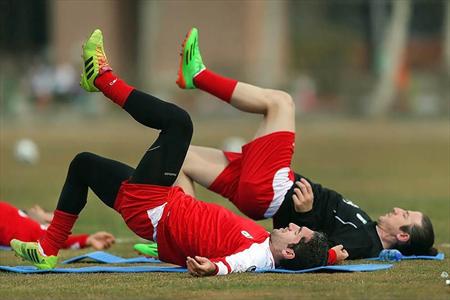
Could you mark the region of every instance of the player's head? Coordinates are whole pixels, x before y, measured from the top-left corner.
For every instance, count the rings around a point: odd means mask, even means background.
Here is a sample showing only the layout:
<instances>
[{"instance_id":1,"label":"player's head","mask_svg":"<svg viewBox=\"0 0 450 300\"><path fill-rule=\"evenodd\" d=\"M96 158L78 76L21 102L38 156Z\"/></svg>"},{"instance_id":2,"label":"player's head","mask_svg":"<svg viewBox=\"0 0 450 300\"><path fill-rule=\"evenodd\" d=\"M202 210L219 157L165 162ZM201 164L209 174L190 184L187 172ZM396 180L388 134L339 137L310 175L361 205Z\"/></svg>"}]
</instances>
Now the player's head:
<instances>
[{"instance_id":1,"label":"player's head","mask_svg":"<svg viewBox=\"0 0 450 300\"><path fill-rule=\"evenodd\" d=\"M433 248L434 238L434 230L430 218L421 212L406 210L400 208L394 207L392 211L378 218L378 226L383 230L385 235L383 238L384 239L392 244L391 248L399 249L404 255L434 255L437 250Z\"/></svg>"},{"instance_id":2,"label":"player's head","mask_svg":"<svg viewBox=\"0 0 450 300\"><path fill-rule=\"evenodd\" d=\"M280 257L279 265L287 269L297 270L310 268L325 265L328 257L328 241L323 233L313 231L305 226L301 227L291 222L287 228L275 229L272 231L270 241L274 250Z\"/></svg>"}]
</instances>

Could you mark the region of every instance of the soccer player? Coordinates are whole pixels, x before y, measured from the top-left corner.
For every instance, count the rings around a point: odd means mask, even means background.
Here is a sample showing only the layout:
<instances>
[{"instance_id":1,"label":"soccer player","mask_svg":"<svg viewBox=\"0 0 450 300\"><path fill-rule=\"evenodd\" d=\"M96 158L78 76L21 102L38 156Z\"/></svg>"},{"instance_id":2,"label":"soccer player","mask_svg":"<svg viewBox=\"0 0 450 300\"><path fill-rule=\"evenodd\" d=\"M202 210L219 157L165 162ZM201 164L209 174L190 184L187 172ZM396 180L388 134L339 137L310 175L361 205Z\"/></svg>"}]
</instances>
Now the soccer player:
<instances>
[{"instance_id":1,"label":"soccer player","mask_svg":"<svg viewBox=\"0 0 450 300\"><path fill-rule=\"evenodd\" d=\"M337 192L312 181L295 172L295 183L287 191L276 213L272 216L274 228L280 228L291 222L301 226L307 226L312 229L324 232L327 236L330 246L342 244L349 254L348 259L355 259L375 257L384 249L398 249L405 255L437 255L437 250L433 247L434 239L434 232L430 217L419 211L413 211L395 207L389 212L378 217L374 222L363 209ZM242 212L246 213L246 209L259 200L257 195L241 200L238 193L241 153L224 152L218 149L196 146L190 146L182 172L196 182L212 191L216 192L227 198L239 208Z\"/></svg>"},{"instance_id":2,"label":"soccer player","mask_svg":"<svg viewBox=\"0 0 450 300\"><path fill-rule=\"evenodd\" d=\"M238 216L220 206L200 201L185 193L182 188L190 189L188 179L174 187L192 137L193 127L190 117L183 109L131 87L113 73L104 52L102 32L96 29L83 46L84 67L80 86L91 92L101 91L104 95L127 111L132 117L145 126L160 130L159 136L144 154L136 169L122 163L89 153L80 153L72 161L50 226L38 243L29 243L13 240L10 245L18 255L42 269L54 268L57 263L57 255L85 204L89 187L107 205L120 213L130 229L140 237L159 242L159 258L163 261L187 267L192 275L201 276L250 271L256 268L273 268L280 266L291 269L307 268L327 264L327 241L323 234L292 224L269 233L261 226L249 219ZM259 102L259 98L253 98L253 102Z\"/></svg>"},{"instance_id":3,"label":"soccer player","mask_svg":"<svg viewBox=\"0 0 450 300\"><path fill-rule=\"evenodd\" d=\"M43 236L47 228L53 217L53 214L46 212L40 207L36 205L25 212L4 201L0 201L0 245L5 246L9 246L12 239L17 239L29 242L36 241ZM99 250L108 249L115 242L115 238L112 234L105 232L98 232L91 234L82 234L70 235L64 243L62 249L77 249L89 247Z\"/></svg>"},{"instance_id":4,"label":"soccer player","mask_svg":"<svg viewBox=\"0 0 450 300\"><path fill-rule=\"evenodd\" d=\"M291 160L294 150L295 119L293 102L290 96L284 92L259 88L214 73L204 66L198 46L198 33L196 29L192 29L183 50L179 73L178 85L184 89L199 89L207 92L241 110L265 115L263 121L253 140L242 147L242 153L225 152L217 149L195 146L190 146L182 172L189 178L207 188L227 198L245 214L253 219L273 218L274 228L282 228L291 223L325 232L332 246L342 244L347 251L350 259L376 257L382 249L398 249L405 255L435 255L433 227L429 218L421 212L394 208L391 212L379 217L377 222L372 221L364 211L338 193L313 182L299 174L292 171Z\"/></svg>"}]
</instances>

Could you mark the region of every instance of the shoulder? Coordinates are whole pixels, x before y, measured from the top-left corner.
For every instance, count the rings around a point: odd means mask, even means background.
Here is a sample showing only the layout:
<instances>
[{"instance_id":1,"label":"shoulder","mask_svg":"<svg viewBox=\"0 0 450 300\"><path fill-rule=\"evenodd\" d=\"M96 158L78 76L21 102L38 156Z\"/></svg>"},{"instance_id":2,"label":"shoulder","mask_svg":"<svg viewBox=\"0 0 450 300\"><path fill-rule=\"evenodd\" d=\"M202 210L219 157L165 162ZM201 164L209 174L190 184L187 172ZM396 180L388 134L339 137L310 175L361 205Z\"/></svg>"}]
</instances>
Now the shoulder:
<instances>
[{"instance_id":1,"label":"shoulder","mask_svg":"<svg viewBox=\"0 0 450 300\"><path fill-rule=\"evenodd\" d=\"M271 269L275 268L275 264L274 260L269 244L269 236L263 242L257 243L249 243L245 246L240 248L235 254L229 255L226 259L232 269L241 269L244 271L251 271L255 269Z\"/></svg>"}]
</instances>

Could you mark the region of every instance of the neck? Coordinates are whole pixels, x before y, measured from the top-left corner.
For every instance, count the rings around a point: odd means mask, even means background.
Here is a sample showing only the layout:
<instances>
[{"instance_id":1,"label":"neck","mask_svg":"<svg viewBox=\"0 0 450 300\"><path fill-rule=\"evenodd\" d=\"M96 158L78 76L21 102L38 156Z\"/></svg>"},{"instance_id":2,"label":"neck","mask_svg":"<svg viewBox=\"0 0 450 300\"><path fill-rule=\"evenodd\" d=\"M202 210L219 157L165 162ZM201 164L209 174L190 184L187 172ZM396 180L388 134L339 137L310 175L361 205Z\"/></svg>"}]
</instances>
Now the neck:
<instances>
[{"instance_id":1,"label":"neck","mask_svg":"<svg viewBox=\"0 0 450 300\"><path fill-rule=\"evenodd\" d=\"M376 225L376 230L382 244L384 250L385 249L390 249L393 244L393 243L389 237L389 235L378 225Z\"/></svg>"},{"instance_id":2,"label":"neck","mask_svg":"<svg viewBox=\"0 0 450 300\"><path fill-rule=\"evenodd\" d=\"M276 248L273 244L270 238L269 241L269 247L272 254L274 260L275 266L279 266L281 259L282 259L281 254Z\"/></svg>"}]
</instances>

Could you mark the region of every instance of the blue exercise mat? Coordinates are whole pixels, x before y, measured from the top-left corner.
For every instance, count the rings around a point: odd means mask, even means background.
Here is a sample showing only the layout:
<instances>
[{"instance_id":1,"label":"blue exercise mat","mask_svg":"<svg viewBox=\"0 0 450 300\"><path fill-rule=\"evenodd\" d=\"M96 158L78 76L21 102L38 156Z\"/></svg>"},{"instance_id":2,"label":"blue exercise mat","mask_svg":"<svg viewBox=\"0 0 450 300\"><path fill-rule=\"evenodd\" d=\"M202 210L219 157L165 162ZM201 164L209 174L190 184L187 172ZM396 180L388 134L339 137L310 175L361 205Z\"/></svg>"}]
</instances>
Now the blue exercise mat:
<instances>
[{"instance_id":1,"label":"blue exercise mat","mask_svg":"<svg viewBox=\"0 0 450 300\"><path fill-rule=\"evenodd\" d=\"M323 266L319 267L296 271L283 269L258 269L254 272L259 273L302 273L325 272L329 273L340 272L367 272L390 269L394 265L390 264L356 264L354 265L343 265Z\"/></svg>"},{"instance_id":2,"label":"blue exercise mat","mask_svg":"<svg viewBox=\"0 0 450 300\"><path fill-rule=\"evenodd\" d=\"M36 273L131 273L154 272L182 273L187 272L187 268L177 267L143 266L128 266L124 267L114 266L99 266L76 268L57 268L50 270L40 270L33 266L18 266L14 267L8 266L0 266L0 271L4 271L27 274ZM326 266L296 271L280 269L271 270L263 269L256 270L255 273L298 273L321 272L368 272L380 270L385 270L391 268L393 264L362 264L360 265L350 265L330 266Z\"/></svg>"},{"instance_id":3,"label":"blue exercise mat","mask_svg":"<svg viewBox=\"0 0 450 300\"><path fill-rule=\"evenodd\" d=\"M435 256L431 256L421 255L415 256L417 255L407 256L402 256L400 260L444 260L445 256L444 253L439 253ZM368 258L368 260L377 261L386 261L385 259L378 257L374 257L376 258Z\"/></svg>"},{"instance_id":4,"label":"blue exercise mat","mask_svg":"<svg viewBox=\"0 0 450 300\"><path fill-rule=\"evenodd\" d=\"M40 270L33 266L19 266L15 267L5 266L0 266L0 271L6 271L25 274L40 273L131 273L154 272L175 272L179 273L188 271L184 268L178 267L169 267L147 266L127 266L123 267L113 266L98 266L75 268L57 268L50 270Z\"/></svg>"},{"instance_id":5,"label":"blue exercise mat","mask_svg":"<svg viewBox=\"0 0 450 300\"><path fill-rule=\"evenodd\" d=\"M161 261L157 259L153 258L149 258L141 256L132 258L125 258L114 255L106 252L101 251L97 251L82 255L71 258L62 262L62 264L66 264L78 262L88 259L95 262L111 264L130 263L160 263Z\"/></svg>"}]
</instances>

